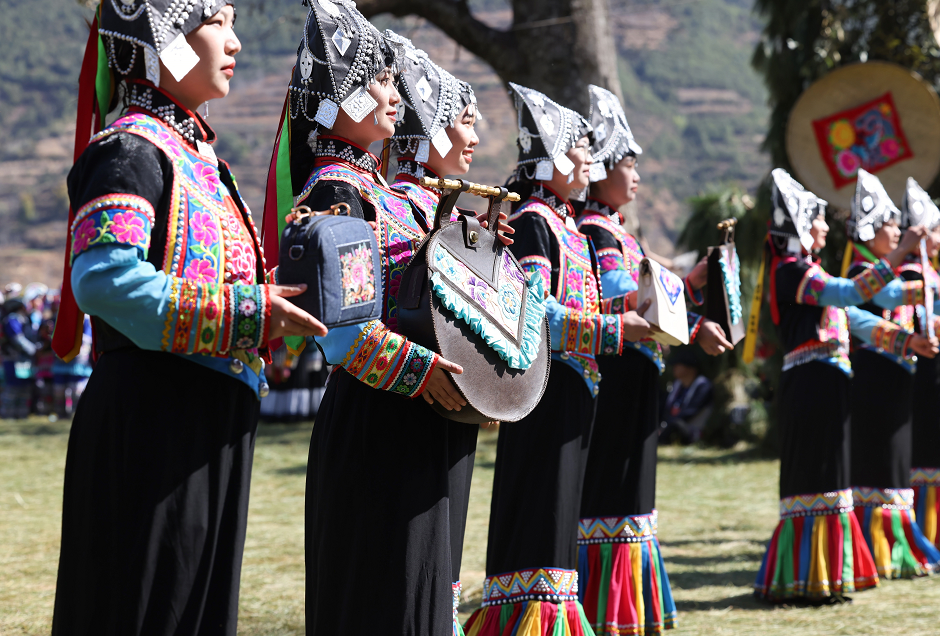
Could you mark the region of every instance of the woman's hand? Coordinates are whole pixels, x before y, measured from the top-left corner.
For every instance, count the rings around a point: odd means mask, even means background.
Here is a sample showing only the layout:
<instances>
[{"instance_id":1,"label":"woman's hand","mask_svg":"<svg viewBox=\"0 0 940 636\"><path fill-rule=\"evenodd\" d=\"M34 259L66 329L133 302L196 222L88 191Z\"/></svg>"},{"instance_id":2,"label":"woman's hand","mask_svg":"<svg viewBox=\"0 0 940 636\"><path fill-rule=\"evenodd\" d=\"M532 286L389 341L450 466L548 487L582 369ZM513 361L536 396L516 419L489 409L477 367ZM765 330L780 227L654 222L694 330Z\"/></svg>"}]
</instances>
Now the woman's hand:
<instances>
[{"instance_id":1,"label":"woman's hand","mask_svg":"<svg viewBox=\"0 0 940 636\"><path fill-rule=\"evenodd\" d=\"M913 337L910 344L911 347L917 355L932 359L940 352L940 347L938 347L938 338L928 338L918 334Z\"/></svg>"},{"instance_id":2,"label":"woman's hand","mask_svg":"<svg viewBox=\"0 0 940 636\"><path fill-rule=\"evenodd\" d=\"M728 350L733 349L734 345L726 339L724 332L718 323L704 318L703 322L696 337L696 341L708 355L716 356Z\"/></svg>"},{"instance_id":3,"label":"woman's hand","mask_svg":"<svg viewBox=\"0 0 940 636\"><path fill-rule=\"evenodd\" d=\"M306 284L296 285L268 285L271 305L269 340L289 336L326 336L327 328L318 320L303 310L290 303L286 298L292 297L302 294L307 288Z\"/></svg>"},{"instance_id":4,"label":"woman's hand","mask_svg":"<svg viewBox=\"0 0 940 636\"><path fill-rule=\"evenodd\" d=\"M463 370L461 366L440 357L438 363L432 371L426 387L421 395L428 404L438 403L448 410L460 411L467 403L456 388L451 380L446 375L445 371L456 374L462 374Z\"/></svg>"},{"instance_id":5,"label":"woman's hand","mask_svg":"<svg viewBox=\"0 0 940 636\"><path fill-rule=\"evenodd\" d=\"M499 219L497 236L502 243L507 246L511 245L515 241L504 234L514 234L515 232L514 228L505 222L508 218L506 212L500 212ZM477 219L483 228L488 228L487 212L477 214Z\"/></svg>"},{"instance_id":6,"label":"woman's hand","mask_svg":"<svg viewBox=\"0 0 940 636\"><path fill-rule=\"evenodd\" d=\"M919 246L921 239L926 237L929 234L924 226L914 226L905 231L897 248L887 255L885 258L893 268L897 268L902 264L905 257Z\"/></svg>"},{"instance_id":7,"label":"woman's hand","mask_svg":"<svg viewBox=\"0 0 940 636\"><path fill-rule=\"evenodd\" d=\"M648 299L635 311L630 311L622 314L622 328L624 339L633 342L650 337L651 333L650 324L642 317L650 307L652 300Z\"/></svg>"},{"instance_id":8,"label":"woman's hand","mask_svg":"<svg viewBox=\"0 0 940 636\"><path fill-rule=\"evenodd\" d=\"M687 277L688 282L693 291L697 291L706 285L707 279L707 257L703 257L694 267Z\"/></svg>"}]
</instances>

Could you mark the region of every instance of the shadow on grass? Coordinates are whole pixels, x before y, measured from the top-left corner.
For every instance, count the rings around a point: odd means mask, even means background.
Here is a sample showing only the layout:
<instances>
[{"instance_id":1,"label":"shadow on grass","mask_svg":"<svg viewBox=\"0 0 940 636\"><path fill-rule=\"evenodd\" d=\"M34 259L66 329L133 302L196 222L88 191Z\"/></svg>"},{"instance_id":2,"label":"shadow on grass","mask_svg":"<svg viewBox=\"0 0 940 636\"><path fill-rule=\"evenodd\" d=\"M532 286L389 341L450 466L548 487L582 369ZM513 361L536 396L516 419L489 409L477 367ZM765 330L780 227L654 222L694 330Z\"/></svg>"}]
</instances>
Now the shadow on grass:
<instances>
[{"instance_id":1,"label":"shadow on grass","mask_svg":"<svg viewBox=\"0 0 940 636\"><path fill-rule=\"evenodd\" d=\"M670 447L660 448L658 459L660 464L695 465L717 465L768 461L774 459L761 451L758 447L751 447L741 450L732 449L713 451L709 449L690 447L676 452Z\"/></svg>"},{"instance_id":2,"label":"shadow on grass","mask_svg":"<svg viewBox=\"0 0 940 636\"><path fill-rule=\"evenodd\" d=\"M724 587L728 586L745 587L752 585L755 579L757 571L757 567L745 569L728 571L705 572L701 571L677 572L669 572L669 579L672 585L683 590L690 590L705 587Z\"/></svg>"},{"instance_id":3,"label":"shadow on grass","mask_svg":"<svg viewBox=\"0 0 940 636\"><path fill-rule=\"evenodd\" d=\"M305 475L307 471L307 464L301 464L299 465L276 469L270 472L274 474L288 476Z\"/></svg>"},{"instance_id":4,"label":"shadow on grass","mask_svg":"<svg viewBox=\"0 0 940 636\"><path fill-rule=\"evenodd\" d=\"M746 541L760 547L761 551L765 550L767 545L767 541L743 540L717 538L715 539L700 539L678 540L673 540L665 541L660 538L660 545L670 547L681 547L700 544L711 545L723 545L731 542Z\"/></svg>"},{"instance_id":5,"label":"shadow on grass","mask_svg":"<svg viewBox=\"0 0 940 636\"><path fill-rule=\"evenodd\" d=\"M55 423L51 423L47 421L36 422L4 420L0 422L0 436L14 435L23 436L64 436L70 433L71 420L61 420Z\"/></svg>"},{"instance_id":6,"label":"shadow on grass","mask_svg":"<svg viewBox=\"0 0 940 636\"><path fill-rule=\"evenodd\" d=\"M684 600L676 601L676 606L681 618L681 613L685 612L734 609L752 611L771 611L775 609L775 606L758 600L752 593L746 593L712 601L694 601Z\"/></svg>"}]
</instances>

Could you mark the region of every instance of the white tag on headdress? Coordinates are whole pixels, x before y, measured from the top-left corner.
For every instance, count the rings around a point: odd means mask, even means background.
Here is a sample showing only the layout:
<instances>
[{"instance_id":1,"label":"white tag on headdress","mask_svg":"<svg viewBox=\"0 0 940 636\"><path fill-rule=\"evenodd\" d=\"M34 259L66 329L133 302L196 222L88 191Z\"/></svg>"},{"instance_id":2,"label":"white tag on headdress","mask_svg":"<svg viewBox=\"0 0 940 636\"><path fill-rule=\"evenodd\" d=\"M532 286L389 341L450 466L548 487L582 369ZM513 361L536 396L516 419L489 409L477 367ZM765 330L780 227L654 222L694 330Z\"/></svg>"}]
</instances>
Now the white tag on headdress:
<instances>
[{"instance_id":1,"label":"white tag on headdress","mask_svg":"<svg viewBox=\"0 0 940 636\"><path fill-rule=\"evenodd\" d=\"M328 98L325 98L321 100L316 114L314 120L329 129L332 129L337 117L339 108L337 104Z\"/></svg>"},{"instance_id":2,"label":"white tag on headdress","mask_svg":"<svg viewBox=\"0 0 940 636\"><path fill-rule=\"evenodd\" d=\"M173 76L177 82L181 81L198 63L200 59L194 50L189 44L184 35L181 32L171 43L164 48L160 56L162 62Z\"/></svg>"},{"instance_id":3,"label":"white tag on headdress","mask_svg":"<svg viewBox=\"0 0 940 636\"><path fill-rule=\"evenodd\" d=\"M863 242L871 240L875 238L875 232L872 225L863 225L859 230L859 240Z\"/></svg>"},{"instance_id":4,"label":"white tag on headdress","mask_svg":"<svg viewBox=\"0 0 940 636\"><path fill-rule=\"evenodd\" d=\"M574 168L574 164L565 154L561 154L554 158L554 164L561 174L566 175L570 174Z\"/></svg>"},{"instance_id":5,"label":"white tag on headdress","mask_svg":"<svg viewBox=\"0 0 940 636\"><path fill-rule=\"evenodd\" d=\"M432 138L431 142L442 158L446 156L453 147L453 144L450 140L446 132L445 128L442 127Z\"/></svg>"},{"instance_id":6,"label":"white tag on headdress","mask_svg":"<svg viewBox=\"0 0 940 636\"><path fill-rule=\"evenodd\" d=\"M339 10L334 3L329 0L318 0L318 4L328 13L335 18L341 14Z\"/></svg>"},{"instance_id":7,"label":"white tag on headdress","mask_svg":"<svg viewBox=\"0 0 940 636\"><path fill-rule=\"evenodd\" d=\"M787 244L787 251L791 253L799 254L801 251L801 240L797 238L793 237L789 237Z\"/></svg>"},{"instance_id":8,"label":"white tag on headdress","mask_svg":"<svg viewBox=\"0 0 940 636\"><path fill-rule=\"evenodd\" d=\"M605 180L608 176L605 165L602 163L594 163L590 165L590 170L589 177L591 182L596 182Z\"/></svg>"},{"instance_id":9,"label":"white tag on headdress","mask_svg":"<svg viewBox=\"0 0 940 636\"><path fill-rule=\"evenodd\" d=\"M422 101L427 101L430 97L433 91L426 77L422 76L415 86L418 93Z\"/></svg>"},{"instance_id":10,"label":"white tag on headdress","mask_svg":"<svg viewBox=\"0 0 940 636\"><path fill-rule=\"evenodd\" d=\"M419 140L417 151L415 155L415 161L419 163L423 163L427 162L429 158L430 146L430 141L426 139Z\"/></svg>"},{"instance_id":11,"label":"white tag on headdress","mask_svg":"<svg viewBox=\"0 0 940 636\"><path fill-rule=\"evenodd\" d=\"M815 241L813 237L808 233L804 233L800 238L800 242L803 248L807 251L811 251Z\"/></svg>"},{"instance_id":12,"label":"white tag on headdress","mask_svg":"<svg viewBox=\"0 0 940 636\"><path fill-rule=\"evenodd\" d=\"M341 103L342 108L350 117L354 122L358 123L362 121L368 113L372 111L378 106L378 102L365 90L360 86Z\"/></svg>"},{"instance_id":13,"label":"white tag on headdress","mask_svg":"<svg viewBox=\"0 0 940 636\"><path fill-rule=\"evenodd\" d=\"M144 55L146 74L147 80L154 84L154 86L159 87L160 85L160 71L159 58L154 50L149 46L144 46Z\"/></svg>"},{"instance_id":14,"label":"white tag on headdress","mask_svg":"<svg viewBox=\"0 0 940 636\"><path fill-rule=\"evenodd\" d=\"M551 161L545 160L543 161L539 161L536 165L535 180L543 181L553 179L554 167Z\"/></svg>"},{"instance_id":15,"label":"white tag on headdress","mask_svg":"<svg viewBox=\"0 0 940 636\"><path fill-rule=\"evenodd\" d=\"M606 124L602 121L594 130L595 140L599 142L603 140L607 137Z\"/></svg>"}]
</instances>

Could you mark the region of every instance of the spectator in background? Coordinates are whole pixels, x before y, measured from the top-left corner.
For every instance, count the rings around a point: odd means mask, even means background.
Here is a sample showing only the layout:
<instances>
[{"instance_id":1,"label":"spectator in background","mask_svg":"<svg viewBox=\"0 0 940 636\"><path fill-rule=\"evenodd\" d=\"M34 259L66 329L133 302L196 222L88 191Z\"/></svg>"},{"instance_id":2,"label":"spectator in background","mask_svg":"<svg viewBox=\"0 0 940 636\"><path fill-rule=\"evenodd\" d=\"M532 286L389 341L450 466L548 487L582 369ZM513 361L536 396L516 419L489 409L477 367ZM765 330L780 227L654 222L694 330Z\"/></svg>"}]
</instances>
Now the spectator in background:
<instances>
[{"instance_id":1,"label":"spectator in background","mask_svg":"<svg viewBox=\"0 0 940 636\"><path fill-rule=\"evenodd\" d=\"M29 312L25 303L18 297L6 299L3 305L2 330L0 341L0 351L2 351L5 387L0 397L0 419L20 419L28 417L30 410L30 399L33 384L32 375L33 358L37 351L37 338L30 321Z\"/></svg>"},{"instance_id":2,"label":"spectator in background","mask_svg":"<svg viewBox=\"0 0 940 636\"><path fill-rule=\"evenodd\" d=\"M701 438L704 427L712 411L713 389L711 381L701 374L699 363L693 351L688 348L680 348L675 351L671 361L674 380L671 390L666 400L660 434L660 443L671 443L677 441L683 444L690 444L696 442Z\"/></svg>"}]
</instances>

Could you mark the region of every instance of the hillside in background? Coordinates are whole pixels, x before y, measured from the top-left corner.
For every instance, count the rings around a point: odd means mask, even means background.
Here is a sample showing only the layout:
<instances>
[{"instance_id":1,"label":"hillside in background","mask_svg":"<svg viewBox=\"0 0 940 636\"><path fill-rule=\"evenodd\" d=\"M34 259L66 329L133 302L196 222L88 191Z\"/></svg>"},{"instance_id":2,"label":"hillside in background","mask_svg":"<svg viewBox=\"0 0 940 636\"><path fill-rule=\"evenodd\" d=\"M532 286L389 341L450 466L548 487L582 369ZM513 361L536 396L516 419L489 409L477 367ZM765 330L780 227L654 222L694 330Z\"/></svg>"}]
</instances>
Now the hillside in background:
<instances>
[{"instance_id":1,"label":"hillside in background","mask_svg":"<svg viewBox=\"0 0 940 636\"><path fill-rule=\"evenodd\" d=\"M620 72L628 118L644 153L639 164L643 182L637 211L643 233L655 252L673 254L673 242L688 215L687 198L711 187L732 181L752 190L769 167L769 159L758 151L768 121L764 86L748 63L760 30L748 0L611 0L611 19L620 57ZM68 201L64 185L71 159L78 74L91 11L72 0L0 0L0 167L0 280L38 280L57 285L60 274ZM300 3L269 0L240 0L237 30L244 46L230 98L210 106L210 122L219 134L217 153L229 161L257 218L262 208L265 176L274 134L305 13ZM380 15L374 22L381 28L392 27L425 48L436 62L473 84L485 119L477 127L481 142L469 177L477 182L503 183L515 165L515 113L502 84L489 67L418 16L396 20ZM470 2L479 16L494 26L509 26L512 13L500 0Z\"/></svg>"}]
</instances>

